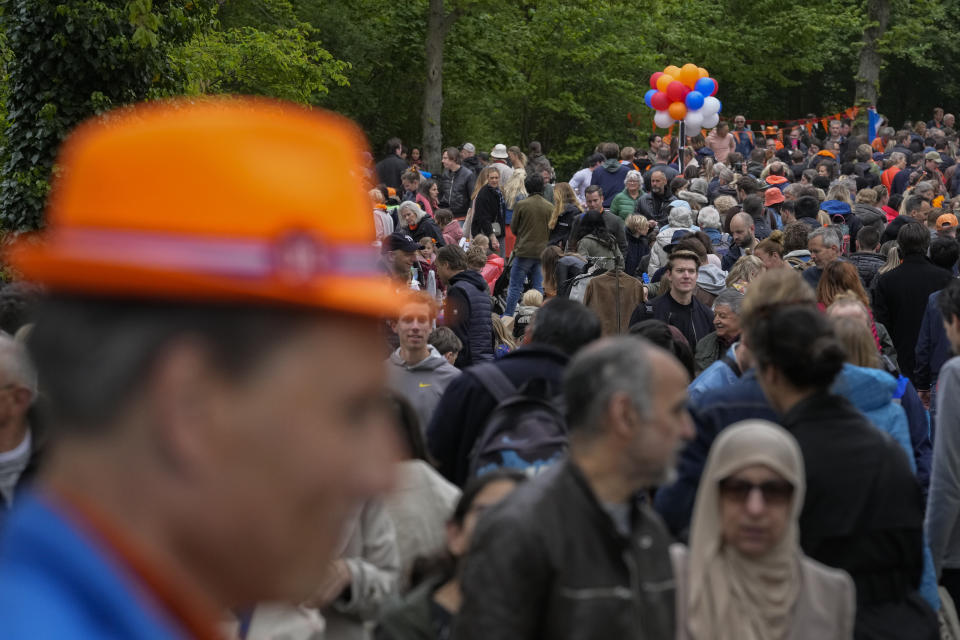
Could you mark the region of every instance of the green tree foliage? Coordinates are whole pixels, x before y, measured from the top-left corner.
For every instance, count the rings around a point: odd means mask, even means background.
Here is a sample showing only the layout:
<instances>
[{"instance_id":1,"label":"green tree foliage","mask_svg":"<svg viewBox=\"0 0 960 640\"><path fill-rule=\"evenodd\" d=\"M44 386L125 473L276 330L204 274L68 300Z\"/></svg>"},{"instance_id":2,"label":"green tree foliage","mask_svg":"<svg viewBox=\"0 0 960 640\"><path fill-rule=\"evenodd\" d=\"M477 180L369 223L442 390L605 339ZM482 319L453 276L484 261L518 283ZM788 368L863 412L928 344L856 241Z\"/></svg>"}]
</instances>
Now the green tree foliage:
<instances>
[{"instance_id":1,"label":"green tree foliage","mask_svg":"<svg viewBox=\"0 0 960 640\"><path fill-rule=\"evenodd\" d=\"M332 2L325 0L8 0L0 5L3 32L0 41L0 115L5 114L6 138L0 182L0 218L6 227L37 227L56 148L65 133L80 120L114 106L179 93L195 95L230 92L272 96L333 109L360 122L376 151L388 137L399 136L410 146L422 142L429 0ZM444 47L442 129L444 146L473 142L481 150L539 140L565 178L597 143L606 139L645 147L653 114L642 102L650 74L669 64L692 62L707 68L719 82L725 116L740 112L756 119L835 113L853 104L855 79L867 21L868 0L811 0L786 6L774 0L635 1L520 0L508 3L485 0L443 0L444 12L454 16ZM908 118L926 118L935 104L957 105L960 83L952 73L960 55L952 40L960 21L960 0L869 0L889 4L889 24L875 45L880 57L878 108L897 124Z\"/></svg>"},{"instance_id":2,"label":"green tree foliage","mask_svg":"<svg viewBox=\"0 0 960 640\"><path fill-rule=\"evenodd\" d=\"M64 3L53 0L11 0L5 4L2 20L8 53L6 98L7 124L0 195L0 216L6 228L35 228L42 225L41 214L58 145L69 130L92 114L174 90L178 84L166 61L167 46L192 33L211 16L210 7L196 0L187 4L170 0L136 0L124 6L96 0L73 0Z\"/></svg>"},{"instance_id":3,"label":"green tree foliage","mask_svg":"<svg viewBox=\"0 0 960 640\"><path fill-rule=\"evenodd\" d=\"M184 79L184 92L192 95L227 93L269 96L304 103L316 103L326 95L330 85L346 85L346 64L334 58L318 41L316 30L309 24L297 18L290 3L285 0L271 0L251 3L229 3L220 13L220 28L200 31L184 45L173 50L170 55L172 66Z\"/></svg>"}]
</instances>

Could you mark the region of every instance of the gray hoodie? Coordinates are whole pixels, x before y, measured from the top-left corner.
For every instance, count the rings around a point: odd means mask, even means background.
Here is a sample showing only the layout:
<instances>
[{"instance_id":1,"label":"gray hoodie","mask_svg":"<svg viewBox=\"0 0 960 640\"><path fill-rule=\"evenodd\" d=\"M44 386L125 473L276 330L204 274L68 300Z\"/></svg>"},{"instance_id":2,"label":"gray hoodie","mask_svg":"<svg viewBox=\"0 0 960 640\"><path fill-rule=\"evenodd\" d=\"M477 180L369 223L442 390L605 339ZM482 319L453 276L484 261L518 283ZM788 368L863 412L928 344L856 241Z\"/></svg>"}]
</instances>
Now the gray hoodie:
<instances>
[{"instance_id":1,"label":"gray hoodie","mask_svg":"<svg viewBox=\"0 0 960 640\"><path fill-rule=\"evenodd\" d=\"M460 375L461 371L452 365L431 344L428 356L420 362L409 365L402 360L399 347L388 359L388 370L389 386L408 400L419 415L421 429L425 430L442 394L453 379Z\"/></svg>"},{"instance_id":2,"label":"gray hoodie","mask_svg":"<svg viewBox=\"0 0 960 640\"><path fill-rule=\"evenodd\" d=\"M718 267L709 263L700 267L698 272L697 285L702 289L715 296L722 292L726 287L726 280L727 274Z\"/></svg>"}]
</instances>

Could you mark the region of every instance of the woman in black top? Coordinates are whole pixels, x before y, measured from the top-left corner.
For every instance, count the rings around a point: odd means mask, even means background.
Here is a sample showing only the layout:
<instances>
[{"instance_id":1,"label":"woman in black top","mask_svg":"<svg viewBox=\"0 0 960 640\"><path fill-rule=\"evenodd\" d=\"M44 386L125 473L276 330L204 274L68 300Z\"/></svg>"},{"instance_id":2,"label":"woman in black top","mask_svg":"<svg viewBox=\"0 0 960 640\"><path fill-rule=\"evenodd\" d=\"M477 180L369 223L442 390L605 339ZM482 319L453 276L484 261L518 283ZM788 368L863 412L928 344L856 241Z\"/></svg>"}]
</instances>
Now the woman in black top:
<instances>
[{"instance_id":1,"label":"woman in black top","mask_svg":"<svg viewBox=\"0 0 960 640\"><path fill-rule=\"evenodd\" d=\"M471 236L482 235L489 236L491 249L499 252L500 242L504 234L505 218L505 203L500 188L500 172L493 166L484 169L480 174L474 195L473 206L473 215L470 230Z\"/></svg>"},{"instance_id":2,"label":"woman in black top","mask_svg":"<svg viewBox=\"0 0 960 640\"><path fill-rule=\"evenodd\" d=\"M437 247L441 247L445 244L441 230L430 216L425 213L415 202L409 201L400 204L398 213L401 223L399 231L407 233L417 242L424 237L434 238Z\"/></svg>"},{"instance_id":3,"label":"woman in black top","mask_svg":"<svg viewBox=\"0 0 960 640\"><path fill-rule=\"evenodd\" d=\"M803 454L808 486L800 521L801 545L807 555L826 565L847 571L855 581L857 598L856 638L938 638L937 616L917 594L923 567L923 515L920 489L904 453L895 442L870 423L849 401L829 391L844 362L844 353L826 317L810 305L772 306L746 295L743 320L745 340L755 360L758 381L774 409L781 414L781 424L797 438ZM802 286L794 271L781 270L761 277L794 277L796 287Z\"/></svg>"}]
</instances>

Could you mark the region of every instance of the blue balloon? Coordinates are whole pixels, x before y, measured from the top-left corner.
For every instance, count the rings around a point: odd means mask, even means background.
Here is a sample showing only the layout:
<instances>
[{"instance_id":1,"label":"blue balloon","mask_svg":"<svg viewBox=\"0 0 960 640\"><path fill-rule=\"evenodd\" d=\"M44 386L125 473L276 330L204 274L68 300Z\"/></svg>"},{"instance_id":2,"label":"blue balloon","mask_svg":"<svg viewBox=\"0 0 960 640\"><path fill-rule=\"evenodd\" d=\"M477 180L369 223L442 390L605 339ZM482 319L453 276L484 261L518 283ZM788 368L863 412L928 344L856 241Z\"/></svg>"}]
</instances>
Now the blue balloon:
<instances>
[{"instance_id":1,"label":"blue balloon","mask_svg":"<svg viewBox=\"0 0 960 640\"><path fill-rule=\"evenodd\" d=\"M645 103L649 108L653 108L651 101L652 96L657 93L657 89L649 89L645 94L644 99Z\"/></svg>"},{"instance_id":2,"label":"blue balloon","mask_svg":"<svg viewBox=\"0 0 960 640\"><path fill-rule=\"evenodd\" d=\"M695 90L687 94L685 102L688 109L694 111L698 110L703 106L705 97L702 93Z\"/></svg>"},{"instance_id":3,"label":"blue balloon","mask_svg":"<svg viewBox=\"0 0 960 640\"><path fill-rule=\"evenodd\" d=\"M718 106L717 113L723 112L722 111L722 101L721 103L718 99Z\"/></svg>"},{"instance_id":4,"label":"blue balloon","mask_svg":"<svg viewBox=\"0 0 960 640\"><path fill-rule=\"evenodd\" d=\"M698 79L693 90L705 96L709 96L713 94L716 84L712 78L707 77Z\"/></svg>"}]
</instances>

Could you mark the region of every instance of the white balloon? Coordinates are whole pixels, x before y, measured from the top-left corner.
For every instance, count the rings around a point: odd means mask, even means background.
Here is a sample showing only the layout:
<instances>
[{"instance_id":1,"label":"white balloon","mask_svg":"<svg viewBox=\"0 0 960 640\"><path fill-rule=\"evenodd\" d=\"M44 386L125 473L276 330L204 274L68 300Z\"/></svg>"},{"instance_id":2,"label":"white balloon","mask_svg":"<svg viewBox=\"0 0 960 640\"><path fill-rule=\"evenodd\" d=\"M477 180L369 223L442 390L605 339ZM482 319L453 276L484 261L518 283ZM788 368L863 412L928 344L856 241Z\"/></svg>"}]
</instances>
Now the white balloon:
<instances>
[{"instance_id":1,"label":"white balloon","mask_svg":"<svg viewBox=\"0 0 960 640\"><path fill-rule=\"evenodd\" d=\"M720 109L721 105L718 99L712 96L708 96L710 97L705 98L704 103L700 111L702 112L704 116L718 113Z\"/></svg>"},{"instance_id":2,"label":"white balloon","mask_svg":"<svg viewBox=\"0 0 960 640\"><path fill-rule=\"evenodd\" d=\"M703 117L703 121L701 126L705 128L712 128L716 126L719 122L720 117L718 113L714 113Z\"/></svg>"},{"instance_id":3,"label":"white balloon","mask_svg":"<svg viewBox=\"0 0 960 640\"><path fill-rule=\"evenodd\" d=\"M688 128L696 130L700 129L704 121L704 117L700 109L695 111L688 111L685 119L685 123Z\"/></svg>"},{"instance_id":4,"label":"white balloon","mask_svg":"<svg viewBox=\"0 0 960 640\"><path fill-rule=\"evenodd\" d=\"M667 111L657 111L654 118L654 122L658 128L667 128L672 125L674 121Z\"/></svg>"}]
</instances>

